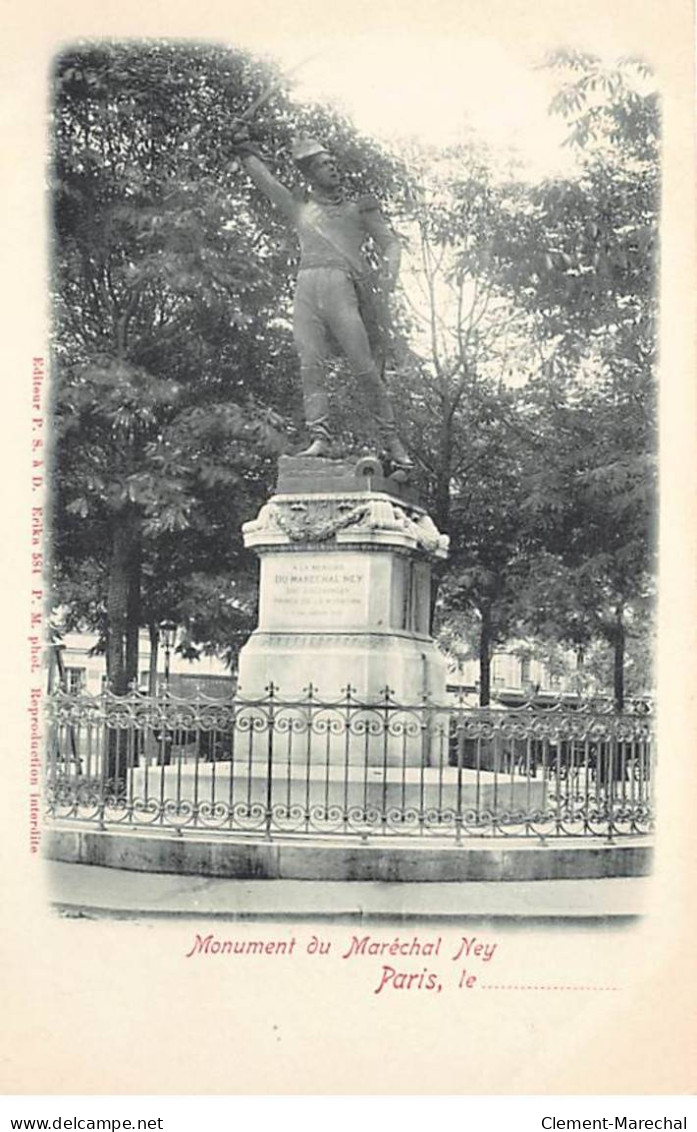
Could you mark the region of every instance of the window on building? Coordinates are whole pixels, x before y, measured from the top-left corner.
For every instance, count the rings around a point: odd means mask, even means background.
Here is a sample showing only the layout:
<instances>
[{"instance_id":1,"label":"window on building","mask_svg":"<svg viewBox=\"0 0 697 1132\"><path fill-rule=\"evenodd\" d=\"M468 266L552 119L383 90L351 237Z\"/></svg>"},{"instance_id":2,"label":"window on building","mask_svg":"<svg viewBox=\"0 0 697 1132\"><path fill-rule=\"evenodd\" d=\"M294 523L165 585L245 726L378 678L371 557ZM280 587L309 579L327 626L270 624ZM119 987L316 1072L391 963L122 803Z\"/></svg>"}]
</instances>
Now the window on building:
<instances>
[{"instance_id":1,"label":"window on building","mask_svg":"<svg viewBox=\"0 0 697 1132\"><path fill-rule=\"evenodd\" d=\"M86 668L82 667L65 667L65 674L66 688L68 693L77 695L85 690L86 682Z\"/></svg>"},{"instance_id":2,"label":"window on building","mask_svg":"<svg viewBox=\"0 0 697 1132\"><path fill-rule=\"evenodd\" d=\"M520 678L521 684L525 685L531 682L531 657L522 657L520 661Z\"/></svg>"},{"instance_id":3,"label":"window on building","mask_svg":"<svg viewBox=\"0 0 697 1132\"><path fill-rule=\"evenodd\" d=\"M550 687L556 690L561 687L561 677L559 673L552 673L550 676Z\"/></svg>"},{"instance_id":4,"label":"window on building","mask_svg":"<svg viewBox=\"0 0 697 1132\"><path fill-rule=\"evenodd\" d=\"M499 660L495 659L492 663L492 683L495 685L503 685L504 683L503 663Z\"/></svg>"}]
</instances>

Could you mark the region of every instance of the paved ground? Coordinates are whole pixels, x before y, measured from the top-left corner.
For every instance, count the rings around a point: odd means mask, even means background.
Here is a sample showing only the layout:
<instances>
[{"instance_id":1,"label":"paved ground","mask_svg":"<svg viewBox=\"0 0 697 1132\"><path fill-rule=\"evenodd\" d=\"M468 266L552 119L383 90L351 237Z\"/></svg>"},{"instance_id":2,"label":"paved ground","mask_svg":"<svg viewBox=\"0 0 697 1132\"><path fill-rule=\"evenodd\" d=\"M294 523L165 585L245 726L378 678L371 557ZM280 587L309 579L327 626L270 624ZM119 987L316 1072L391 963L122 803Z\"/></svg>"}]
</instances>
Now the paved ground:
<instances>
[{"instance_id":1,"label":"paved ground","mask_svg":"<svg viewBox=\"0 0 697 1132\"><path fill-rule=\"evenodd\" d=\"M65 913L139 918L153 916L214 917L237 919L349 920L379 918L444 920L467 919L582 922L602 919L621 920L642 915L651 878L627 878L514 882L404 883L299 881L283 880L248 881L148 873L45 861L53 904Z\"/></svg>"}]
</instances>

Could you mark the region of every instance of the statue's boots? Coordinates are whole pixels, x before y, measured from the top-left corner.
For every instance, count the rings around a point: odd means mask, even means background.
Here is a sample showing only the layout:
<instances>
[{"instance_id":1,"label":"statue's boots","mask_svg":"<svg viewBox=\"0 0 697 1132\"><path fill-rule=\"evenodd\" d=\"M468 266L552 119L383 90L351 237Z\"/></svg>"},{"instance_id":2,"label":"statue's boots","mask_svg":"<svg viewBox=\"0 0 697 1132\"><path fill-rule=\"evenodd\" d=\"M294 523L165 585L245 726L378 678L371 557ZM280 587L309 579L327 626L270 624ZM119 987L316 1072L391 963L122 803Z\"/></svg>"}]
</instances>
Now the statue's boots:
<instances>
[{"instance_id":1,"label":"statue's boots","mask_svg":"<svg viewBox=\"0 0 697 1132\"><path fill-rule=\"evenodd\" d=\"M301 457L319 457L328 456L330 452L330 444L325 438L317 436L313 439L307 448L297 454Z\"/></svg>"},{"instance_id":2,"label":"statue's boots","mask_svg":"<svg viewBox=\"0 0 697 1132\"><path fill-rule=\"evenodd\" d=\"M393 465L401 470L410 471L413 469L413 462L401 440L394 429L387 429L383 431L383 441L387 452Z\"/></svg>"},{"instance_id":3,"label":"statue's boots","mask_svg":"<svg viewBox=\"0 0 697 1132\"><path fill-rule=\"evenodd\" d=\"M302 457L318 457L329 456L331 451L331 434L327 425L323 422L313 422L309 427L311 442L307 448L297 454Z\"/></svg>"}]
</instances>

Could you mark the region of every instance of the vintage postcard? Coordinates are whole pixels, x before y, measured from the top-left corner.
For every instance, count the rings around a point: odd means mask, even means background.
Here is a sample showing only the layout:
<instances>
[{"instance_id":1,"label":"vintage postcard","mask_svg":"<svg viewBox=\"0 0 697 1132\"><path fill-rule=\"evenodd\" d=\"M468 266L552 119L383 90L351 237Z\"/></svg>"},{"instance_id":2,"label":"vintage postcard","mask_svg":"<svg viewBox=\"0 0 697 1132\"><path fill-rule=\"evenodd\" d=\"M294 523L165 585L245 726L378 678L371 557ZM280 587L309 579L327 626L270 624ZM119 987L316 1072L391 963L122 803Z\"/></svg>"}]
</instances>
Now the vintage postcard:
<instances>
[{"instance_id":1,"label":"vintage postcard","mask_svg":"<svg viewBox=\"0 0 697 1132\"><path fill-rule=\"evenodd\" d=\"M5 764L2 1090L11 1094L692 1094L697 1078L694 855L695 431L694 39L690 4L449 3L205 3L161 10L128 2L96 9L75 2L14 13L0 94L7 129L4 424Z\"/></svg>"}]
</instances>

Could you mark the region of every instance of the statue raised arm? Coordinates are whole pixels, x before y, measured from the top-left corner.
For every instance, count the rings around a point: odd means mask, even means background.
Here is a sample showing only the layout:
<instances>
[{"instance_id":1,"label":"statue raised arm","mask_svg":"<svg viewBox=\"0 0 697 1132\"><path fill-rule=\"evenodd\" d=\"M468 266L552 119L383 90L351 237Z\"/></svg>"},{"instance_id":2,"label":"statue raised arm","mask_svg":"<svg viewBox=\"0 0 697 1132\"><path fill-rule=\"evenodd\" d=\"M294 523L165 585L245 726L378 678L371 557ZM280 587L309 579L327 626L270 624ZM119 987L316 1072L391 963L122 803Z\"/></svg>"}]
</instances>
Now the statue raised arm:
<instances>
[{"instance_id":1,"label":"statue raised arm","mask_svg":"<svg viewBox=\"0 0 697 1132\"><path fill-rule=\"evenodd\" d=\"M325 365L330 352L330 336L337 342L364 394L368 396L380 438L394 466L405 471L412 463L397 433L391 400L384 380L382 358L387 330L385 297L375 288L363 250L367 237L371 236L382 258L385 289L392 290L398 278L401 244L385 219L375 198L365 196L351 201L344 196L337 164L331 154L316 140L301 137L293 146L293 158L311 187L306 200L300 200L272 174L259 150L253 145L246 125L233 129L233 146L254 184L289 218L299 237L301 255L294 298L293 335L300 359L305 415L311 441L303 456L324 456L331 451L331 437Z\"/></svg>"}]
</instances>

